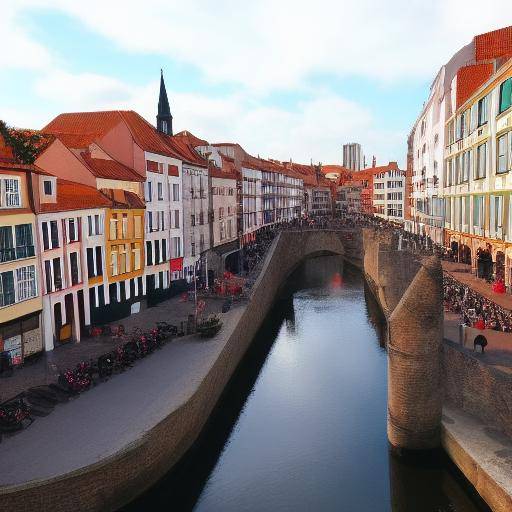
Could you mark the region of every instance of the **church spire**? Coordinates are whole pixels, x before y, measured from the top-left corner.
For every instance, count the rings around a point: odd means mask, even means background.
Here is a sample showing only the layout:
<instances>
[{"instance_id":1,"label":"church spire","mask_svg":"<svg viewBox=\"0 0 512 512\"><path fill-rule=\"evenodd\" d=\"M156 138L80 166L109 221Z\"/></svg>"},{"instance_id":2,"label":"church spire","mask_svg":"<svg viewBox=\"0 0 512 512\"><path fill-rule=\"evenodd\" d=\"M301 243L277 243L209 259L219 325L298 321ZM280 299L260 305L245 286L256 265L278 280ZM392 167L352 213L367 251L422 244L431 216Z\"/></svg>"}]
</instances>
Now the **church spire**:
<instances>
[{"instance_id":1,"label":"church spire","mask_svg":"<svg viewBox=\"0 0 512 512\"><path fill-rule=\"evenodd\" d=\"M163 72L161 69L160 91L159 95L157 119L157 130L168 135L173 135L172 122L172 116L170 110L168 99L164 81Z\"/></svg>"}]
</instances>

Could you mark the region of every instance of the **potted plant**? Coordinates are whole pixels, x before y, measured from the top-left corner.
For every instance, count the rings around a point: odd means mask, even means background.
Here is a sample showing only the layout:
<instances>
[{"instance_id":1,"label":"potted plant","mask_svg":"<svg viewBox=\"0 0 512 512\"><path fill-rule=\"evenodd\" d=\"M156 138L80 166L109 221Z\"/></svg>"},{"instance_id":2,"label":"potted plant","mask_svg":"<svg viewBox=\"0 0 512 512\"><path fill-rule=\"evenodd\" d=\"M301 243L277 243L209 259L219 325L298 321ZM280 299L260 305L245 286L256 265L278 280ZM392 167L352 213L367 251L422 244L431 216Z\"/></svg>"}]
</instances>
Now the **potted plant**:
<instances>
[{"instance_id":1,"label":"potted plant","mask_svg":"<svg viewBox=\"0 0 512 512\"><path fill-rule=\"evenodd\" d=\"M205 319L201 320L197 325L197 331L201 337L208 338L214 337L220 330L222 326L222 323L217 315L212 315Z\"/></svg>"}]
</instances>

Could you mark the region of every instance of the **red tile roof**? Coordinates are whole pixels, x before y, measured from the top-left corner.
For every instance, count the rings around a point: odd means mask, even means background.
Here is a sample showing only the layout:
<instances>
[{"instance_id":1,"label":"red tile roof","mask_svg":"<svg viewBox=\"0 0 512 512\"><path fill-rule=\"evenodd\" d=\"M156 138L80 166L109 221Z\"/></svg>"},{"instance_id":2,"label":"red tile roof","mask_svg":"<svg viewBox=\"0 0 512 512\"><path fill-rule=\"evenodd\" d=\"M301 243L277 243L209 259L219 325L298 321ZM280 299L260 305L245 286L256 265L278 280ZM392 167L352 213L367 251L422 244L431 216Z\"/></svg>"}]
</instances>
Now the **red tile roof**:
<instances>
[{"instance_id":1,"label":"red tile roof","mask_svg":"<svg viewBox=\"0 0 512 512\"><path fill-rule=\"evenodd\" d=\"M142 182L146 180L140 175L133 170L118 161L111 159L106 159L92 158L90 153L88 151L80 152L80 156L90 170L96 177L100 178L116 180Z\"/></svg>"},{"instance_id":2,"label":"red tile roof","mask_svg":"<svg viewBox=\"0 0 512 512\"><path fill-rule=\"evenodd\" d=\"M35 165L31 164L23 164L12 162L4 162L0 161L0 170L8 170L25 171L29 171L41 175L54 176Z\"/></svg>"},{"instance_id":3,"label":"red tile roof","mask_svg":"<svg viewBox=\"0 0 512 512\"><path fill-rule=\"evenodd\" d=\"M66 147L74 149L87 149L91 143L96 142L97 137L92 134L63 134L60 133L54 136L61 141Z\"/></svg>"},{"instance_id":4,"label":"red tile roof","mask_svg":"<svg viewBox=\"0 0 512 512\"><path fill-rule=\"evenodd\" d=\"M162 139L157 129L134 111L117 111L110 111L63 113L58 116L43 128L43 132L67 137L70 144L81 145L80 149L91 142L99 140L120 123L125 123L137 145L143 150L167 156L176 157L172 150ZM79 136L75 141L69 136Z\"/></svg>"},{"instance_id":5,"label":"red tile roof","mask_svg":"<svg viewBox=\"0 0 512 512\"><path fill-rule=\"evenodd\" d=\"M456 105L457 109L467 101L476 90L490 78L493 73L494 67L492 63L485 63L483 64L479 64L467 66L460 68L457 74Z\"/></svg>"},{"instance_id":6,"label":"red tile roof","mask_svg":"<svg viewBox=\"0 0 512 512\"><path fill-rule=\"evenodd\" d=\"M168 136L163 134L159 134L168 146L177 156L181 160L190 164L202 167L207 167L207 161L197 153L186 137L180 136Z\"/></svg>"},{"instance_id":7,"label":"red tile roof","mask_svg":"<svg viewBox=\"0 0 512 512\"><path fill-rule=\"evenodd\" d=\"M190 132L186 130L184 130L174 135L174 137L181 137L185 138L189 142L191 146L195 148L201 146L207 146L210 144L205 140L201 139L197 137Z\"/></svg>"},{"instance_id":8,"label":"red tile roof","mask_svg":"<svg viewBox=\"0 0 512 512\"><path fill-rule=\"evenodd\" d=\"M474 40L475 44L475 56L477 61L488 60L508 55L512 55L512 26L511 26L475 36Z\"/></svg>"},{"instance_id":9,"label":"red tile roof","mask_svg":"<svg viewBox=\"0 0 512 512\"><path fill-rule=\"evenodd\" d=\"M144 209L145 205L144 201L136 194L125 190L117 189L101 189L102 193L110 199L112 203L112 208L123 208Z\"/></svg>"},{"instance_id":10,"label":"red tile roof","mask_svg":"<svg viewBox=\"0 0 512 512\"><path fill-rule=\"evenodd\" d=\"M39 207L39 212L55 212L110 207L112 204L109 199L94 187L72 182L67 180L57 179L57 203L42 203Z\"/></svg>"}]
</instances>

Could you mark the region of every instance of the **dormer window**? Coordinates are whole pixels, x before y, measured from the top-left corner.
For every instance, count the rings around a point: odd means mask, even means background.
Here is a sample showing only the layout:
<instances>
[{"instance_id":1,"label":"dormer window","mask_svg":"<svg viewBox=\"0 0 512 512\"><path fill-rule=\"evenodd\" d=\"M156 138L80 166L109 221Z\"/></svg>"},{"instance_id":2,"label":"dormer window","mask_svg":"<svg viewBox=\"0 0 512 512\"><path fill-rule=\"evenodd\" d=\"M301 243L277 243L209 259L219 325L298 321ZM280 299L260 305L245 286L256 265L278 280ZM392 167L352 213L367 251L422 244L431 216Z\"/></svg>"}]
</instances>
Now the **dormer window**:
<instances>
[{"instance_id":1,"label":"dormer window","mask_svg":"<svg viewBox=\"0 0 512 512\"><path fill-rule=\"evenodd\" d=\"M20 207L21 205L20 184L20 180L17 178L2 178L0 181L0 208L7 208Z\"/></svg>"},{"instance_id":2,"label":"dormer window","mask_svg":"<svg viewBox=\"0 0 512 512\"><path fill-rule=\"evenodd\" d=\"M53 185L51 180L44 180L43 182L44 194L48 196L54 195L53 194Z\"/></svg>"}]
</instances>

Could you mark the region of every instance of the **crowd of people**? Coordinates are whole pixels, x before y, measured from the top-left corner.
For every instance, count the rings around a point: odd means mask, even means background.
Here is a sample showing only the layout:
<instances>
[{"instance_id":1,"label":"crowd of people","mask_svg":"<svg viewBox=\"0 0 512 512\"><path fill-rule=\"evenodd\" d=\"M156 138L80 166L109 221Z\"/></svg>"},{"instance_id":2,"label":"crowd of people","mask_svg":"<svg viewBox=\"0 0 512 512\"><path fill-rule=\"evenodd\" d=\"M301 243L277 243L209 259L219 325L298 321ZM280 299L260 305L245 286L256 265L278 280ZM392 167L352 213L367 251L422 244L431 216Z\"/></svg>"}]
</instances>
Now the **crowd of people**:
<instances>
[{"instance_id":1,"label":"crowd of people","mask_svg":"<svg viewBox=\"0 0 512 512\"><path fill-rule=\"evenodd\" d=\"M279 231L289 229L328 229L359 228L363 227L376 228L391 235L392 244L396 246L398 250L407 250L421 255L436 254L442 259L454 261L454 255L451 248L444 247L432 241L430 237L405 231L399 224L375 216L362 213L346 213L339 217L326 217L303 218L279 224L258 232L254 241L246 245L244 249L244 270L249 273L264 257L274 238ZM512 332L512 313L499 306L479 293L445 273L444 278L444 299L446 309L461 315L461 323L468 326L476 325L483 328L506 332Z\"/></svg>"},{"instance_id":2,"label":"crowd of people","mask_svg":"<svg viewBox=\"0 0 512 512\"><path fill-rule=\"evenodd\" d=\"M445 273L443 285L444 287L444 301L446 309L455 313L460 314L461 324L468 326L474 326L505 332L512 332L512 313L504 309L492 301L484 297L466 285L458 281Z\"/></svg>"}]
</instances>

